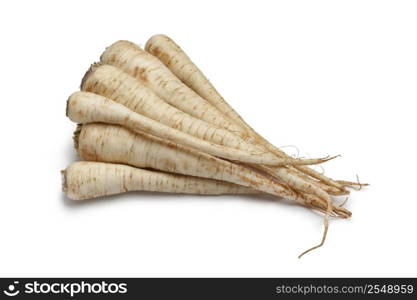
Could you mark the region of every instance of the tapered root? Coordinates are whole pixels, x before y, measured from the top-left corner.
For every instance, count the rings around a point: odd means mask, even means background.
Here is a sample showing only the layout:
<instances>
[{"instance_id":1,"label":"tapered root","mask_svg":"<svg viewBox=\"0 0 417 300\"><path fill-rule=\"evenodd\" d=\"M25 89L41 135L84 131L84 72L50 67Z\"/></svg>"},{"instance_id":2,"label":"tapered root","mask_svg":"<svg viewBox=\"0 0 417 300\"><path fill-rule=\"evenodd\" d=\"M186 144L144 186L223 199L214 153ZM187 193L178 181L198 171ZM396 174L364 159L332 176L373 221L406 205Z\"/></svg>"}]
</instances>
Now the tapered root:
<instances>
[{"instance_id":1,"label":"tapered root","mask_svg":"<svg viewBox=\"0 0 417 300\"><path fill-rule=\"evenodd\" d=\"M299 165L315 165L327 162L328 161L332 160L340 156L341 155L338 155L334 156L329 156L322 158L305 159L299 158L281 158L283 162L282 166L283 165L294 165L292 166ZM288 163L284 163L287 161L288 159Z\"/></svg>"},{"instance_id":2,"label":"tapered root","mask_svg":"<svg viewBox=\"0 0 417 300\"><path fill-rule=\"evenodd\" d=\"M348 218L352 216L352 213L347 209L343 207L339 206L335 206L333 209L333 210L337 216L338 217L344 218Z\"/></svg>"},{"instance_id":3,"label":"tapered root","mask_svg":"<svg viewBox=\"0 0 417 300\"><path fill-rule=\"evenodd\" d=\"M324 199L321 200L326 201L326 205L327 205L324 218L324 230L322 239L320 243L320 244L317 245L307 250L300 254L298 258L300 258L307 253L320 247L324 244L327 235L329 224L329 220L330 216L334 213L334 207L331 200L330 196L326 195L328 196Z\"/></svg>"},{"instance_id":4,"label":"tapered root","mask_svg":"<svg viewBox=\"0 0 417 300\"><path fill-rule=\"evenodd\" d=\"M357 190L361 190L363 188L361 187L369 186L369 184L367 183L360 183L358 175L356 175L357 181L358 182L354 182L342 180L338 180L337 182L342 185L348 187L352 188L356 187Z\"/></svg>"},{"instance_id":5,"label":"tapered root","mask_svg":"<svg viewBox=\"0 0 417 300\"><path fill-rule=\"evenodd\" d=\"M317 245L308 249L300 254L298 257L299 258L300 258L306 254L310 252L323 246L326 238L327 236L328 228L329 226L328 221L328 217L326 217L324 221L324 229L323 236L321 242Z\"/></svg>"},{"instance_id":6,"label":"tapered root","mask_svg":"<svg viewBox=\"0 0 417 300\"><path fill-rule=\"evenodd\" d=\"M344 186L334 180L314 170L304 166L296 166L297 169L302 172L311 177L323 182L324 183L330 186L332 186L339 189L340 190L344 190Z\"/></svg>"},{"instance_id":7,"label":"tapered root","mask_svg":"<svg viewBox=\"0 0 417 300\"><path fill-rule=\"evenodd\" d=\"M306 206L313 208L324 213L324 230L321 242L317 245L308 249L300 254L298 257L299 258L312 251L323 246L327 236L329 224L329 217L331 216L345 218L349 218L352 214L350 211L340 206L334 206L331 202L331 198L325 203L323 203L323 199L318 198L313 200L309 194L303 194L306 199ZM328 205L325 207L323 206Z\"/></svg>"}]
</instances>

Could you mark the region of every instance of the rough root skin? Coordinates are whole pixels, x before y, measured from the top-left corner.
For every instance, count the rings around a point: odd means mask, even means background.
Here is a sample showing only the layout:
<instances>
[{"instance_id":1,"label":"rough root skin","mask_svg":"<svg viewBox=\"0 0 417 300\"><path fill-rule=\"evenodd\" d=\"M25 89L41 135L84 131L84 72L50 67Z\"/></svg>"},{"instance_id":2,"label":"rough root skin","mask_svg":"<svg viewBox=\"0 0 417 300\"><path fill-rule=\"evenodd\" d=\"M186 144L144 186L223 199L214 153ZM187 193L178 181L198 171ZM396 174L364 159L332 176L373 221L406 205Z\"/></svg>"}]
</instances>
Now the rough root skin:
<instances>
[{"instance_id":1,"label":"rough root skin","mask_svg":"<svg viewBox=\"0 0 417 300\"><path fill-rule=\"evenodd\" d=\"M73 137L74 147L77 151L78 150L79 142L79 136L82 130L82 124L77 124L76 128L73 134Z\"/></svg>"},{"instance_id":2,"label":"rough root skin","mask_svg":"<svg viewBox=\"0 0 417 300\"><path fill-rule=\"evenodd\" d=\"M61 170L62 187L62 192L66 193L68 189L66 177L66 170Z\"/></svg>"},{"instance_id":3,"label":"rough root skin","mask_svg":"<svg viewBox=\"0 0 417 300\"><path fill-rule=\"evenodd\" d=\"M96 69L102 65L104 64L100 62L96 62L92 64L91 64L89 68L84 75L81 81L80 87L80 91L81 89L82 91L85 84L85 83L91 74L93 74Z\"/></svg>"}]
</instances>

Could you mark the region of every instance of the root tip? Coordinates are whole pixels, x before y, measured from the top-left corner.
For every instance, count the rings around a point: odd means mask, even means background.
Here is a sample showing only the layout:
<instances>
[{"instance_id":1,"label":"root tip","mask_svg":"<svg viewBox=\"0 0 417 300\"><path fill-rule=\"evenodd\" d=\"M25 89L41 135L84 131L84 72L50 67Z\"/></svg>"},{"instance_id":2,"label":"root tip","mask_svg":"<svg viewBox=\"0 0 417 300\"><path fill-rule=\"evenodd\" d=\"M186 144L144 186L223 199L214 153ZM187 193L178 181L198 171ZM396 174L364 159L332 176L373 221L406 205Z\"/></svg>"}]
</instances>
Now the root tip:
<instances>
[{"instance_id":1,"label":"root tip","mask_svg":"<svg viewBox=\"0 0 417 300\"><path fill-rule=\"evenodd\" d=\"M301 253L298 257L299 259L305 255L306 254L310 252L323 246L325 242L327 235L329 224L328 218L332 211L330 210L331 211L327 211L324 221L324 230L321 242L317 245L310 248Z\"/></svg>"},{"instance_id":2,"label":"root tip","mask_svg":"<svg viewBox=\"0 0 417 300\"><path fill-rule=\"evenodd\" d=\"M102 63L100 62L96 62L92 64L91 65L84 75L81 81L80 88L80 90L84 90L84 88L85 84L90 76L94 73L96 69L102 65Z\"/></svg>"},{"instance_id":3,"label":"root tip","mask_svg":"<svg viewBox=\"0 0 417 300\"><path fill-rule=\"evenodd\" d=\"M329 156L328 156L324 158L322 158L322 161L325 162L341 157L340 153L339 155Z\"/></svg>"}]
</instances>

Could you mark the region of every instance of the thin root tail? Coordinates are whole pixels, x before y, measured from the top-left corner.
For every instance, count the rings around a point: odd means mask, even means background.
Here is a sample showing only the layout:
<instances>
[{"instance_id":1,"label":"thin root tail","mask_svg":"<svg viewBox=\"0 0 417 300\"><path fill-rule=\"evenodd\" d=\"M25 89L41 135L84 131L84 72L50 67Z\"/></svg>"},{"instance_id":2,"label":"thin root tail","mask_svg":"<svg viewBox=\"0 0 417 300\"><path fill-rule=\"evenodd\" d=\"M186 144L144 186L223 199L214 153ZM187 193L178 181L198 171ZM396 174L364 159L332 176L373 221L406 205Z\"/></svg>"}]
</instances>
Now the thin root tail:
<instances>
[{"instance_id":1,"label":"thin root tail","mask_svg":"<svg viewBox=\"0 0 417 300\"><path fill-rule=\"evenodd\" d=\"M300 258L306 254L314 250L323 246L327 235L329 225L328 223L328 219L326 216L324 223L324 231L323 236L321 242L317 245L308 249L300 254L298 257L299 258Z\"/></svg>"}]
</instances>

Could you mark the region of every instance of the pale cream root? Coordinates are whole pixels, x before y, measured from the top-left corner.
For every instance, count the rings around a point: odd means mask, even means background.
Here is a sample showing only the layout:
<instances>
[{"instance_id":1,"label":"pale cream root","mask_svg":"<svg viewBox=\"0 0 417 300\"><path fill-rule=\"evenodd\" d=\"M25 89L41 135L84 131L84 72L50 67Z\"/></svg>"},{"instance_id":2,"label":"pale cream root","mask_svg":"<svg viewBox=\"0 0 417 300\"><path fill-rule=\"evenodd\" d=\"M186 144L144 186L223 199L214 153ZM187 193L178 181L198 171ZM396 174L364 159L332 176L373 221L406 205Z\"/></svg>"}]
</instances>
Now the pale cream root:
<instances>
[{"instance_id":1,"label":"pale cream root","mask_svg":"<svg viewBox=\"0 0 417 300\"><path fill-rule=\"evenodd\" d=\"M230 132L203 121L195 118L177 109L164 101L148 88L131 76L114 66L95 64L90 69L83 78L81 89L84 91L95 93L109 98L125 106L134 111L166 125L202 139L210 141L221 145L261 154L262 150L244 141L238 136ZM271 156L271 154L266 153L265 155Z\"/></svg>"},{"instance_id":2,"label":"pale cream root","mask_svg":"<svg viewBox=\"0 0 417 300\"><path fill-rule=\"evenodd\" d=\"M161 99L151 90L132 77L115 67L108 65L93 65L84 77L80 88L84 91L95 93L111 99L127 107L131 110L178 130L201 139L230 148L234 148L255 156L254 160L260 161L263 160L265 164L274 165L299 165L321 163L331 158L315 159L307 159L307 160L288 158L280 158L245 141L237 135L208 123L197 119L183 112L168 104Z\"/></svg>"},{"instance_id":3,"label":"pale cream root","mask_svg":"<svg viewBox=\"0 0 417 300\"><path fill-rule=\"evenodd\" d=\"M183 132L170 127L139 114L132 111L123 105L99 95L88 92L75 92L69 98L67 104L67 115L73 122L80 123L91 123L98 122L122 125L136 132L143 132L151 134L160 138L167 139L173 142L188 146L206 153L231 160L257 164L276 165L289 163L284 159L275 158L267 159L262 155L250 154L246 152L232 148L226 147L202 140Z\"/></svg>"},{"instance_id":4,"label":"pale cream root","mask_svg":"<svg viewBox=\"0 0 417 300\"><path fill-rule=\"evenodd\" d=\"M192 116L231 131L244 133L240 127L231 122L225 117L218 110L179 80L160 60L143 50L138 46L128 41L118 41L107 48L101 56L101 61L118 67L131 75L153 90L160 97L172 105Z\"/></svg>"},{"instance_id":5,"label":"pale cream root","mask_svg":"<svg viewBox=\"0 0 417 300\"><path fill-rule=\"evenodd\" d=\"M345 187L356 188L357 190L361 190L363 186L364 187L369 186L369 184L367 183L361 183L359 180L358 175L357 177L357 182L348 181L342 180L337 180L337 182Z\"/></svg>"},{"instance_id":6,"label":"pale cream root","mask_svg":"<svg viewBox=\"0 0 417 300\"><path fill-rule=\"evenodd\" d=\"M225 181L252 188L262 192L294 200L301 203L305 202L298 194L250 169L234 163L226 161L186 147L143 134L136 134L120 126L103 124L87 124L82 126L81 131L77 136L78 152L82 159L87 160L127 164L142 168L151 168L172 173L176 173Z\"/></svg>"},{"instance_id":7,"label":"pale cream root","mask_svg":"<svg viewBox=\"0 0 417 300\"><path fill-rule=\"evenodd\" d=\"M259 134L249 125L243 119L223 98L220 94L196 65L191 60L183 50L171 39L165 35L159 34L150 38L146 44L145 49L150 53L159 58L179 79L205 99L242 128L253 138L265 147L269 151L282 158L289 156L284 152L270 143ZM296 166L297 169L306 174L321 181L325 184L334 187L338 189L338 193L342 193L346 192L342 185L331 179L305 166Z\"/></svg>"},{"instance_id":8,"label":"pale cream root","mask_svg":"<svg viewBox=\"0 0 417 300\"><path fill-rule=\"evenodd\" d=\"M146 51L159 58L180 80L224 114L244 128L246 124L238 113L229 105L225 101L215 88L201 71L191 60L185 52L171 39L165 35L159 34L151 37L147 42L145 48Z\"/></svg>"},{"instance_id":9,"label":"pale cream root","mask_svg":"<svg viewBox=\"0 0 417 300\"><path fill-rule=\"evenodd\" d=\"M332 200L329 194L319 186L315 184L312 180L307 180L300 176L294 172L287 168L270 168L263 165L257 165L252 167L263 171L274 178L278 179L280 182L293 190L302 193L300 194L310 195L308 194L314 195L320 199L325 203L326 207L329 207L328 215L332 214L332 206L333 208Z\"/></svg>"},{"instance_id":10,"label":"pale cream root","mask_svg":"<svg viewBox=\"0 0 417 300\"><path fill-rule=\"evenodd\" d=\"M260 135L244 121L242 117L226 102L204 75L185 53L176 43L166 36L162 35L155 35L146 43L146 50L157 57L181 80L223 113L231 120L238 124L256 141L263 145L266 150L280 157L289 157L288 155L270 143ZM306 197L314 195L322 200L317 203L324 204L321 202L325 200L325 217L324 222L325 230L320 244L302 253L300 257L312 250L317 248L323 245L328 231L328 219L333 213L339 214L340 210L333 212L332 200L326 190L323 190L318 184L314 184L312 179L300 176L296 173L284 168L277 168L275 172L278 178L284 181L289 187L302 192L307 201ZM299 171L313 178L318 179L332 190L336 187L338 193L342 193L346 192L342 185L327 177L305 166L294 166ZM269 174L272 174L270 168L262 168Z\"/></svg>"},{"instance_id":11,"label":"pale cream root","mask_svg":"<svg viewBox=\"0 0 417 300\"><path fill-rule=\"evenodd\" d=\"M146 170L125 165L97 162L74 162L63 171L63 188L68 197L73 200L82 200L99 197L123 193L130 191L147 191L173 193L196 194L214 195L227 194L256 194L256 190L226 182L196 177L171 174L155 171Z\"/></svg>"},{"instance_id":12,"label":"pale cream root","mask_svg":"<svg viewBox=\"0 0 417 300\"><path fill-rule=\"evenodd\" d=\"M347 190L341 190L333 186L329 185L328 185L317 179L313 179L313 178L308 176L308 175L293 167L288 167L288 171L296 176L297 176L310 183L320 188L326 192L330 195L338 196L341 195L348 195L351 193Z\"/></svg>"}]
</instances>

